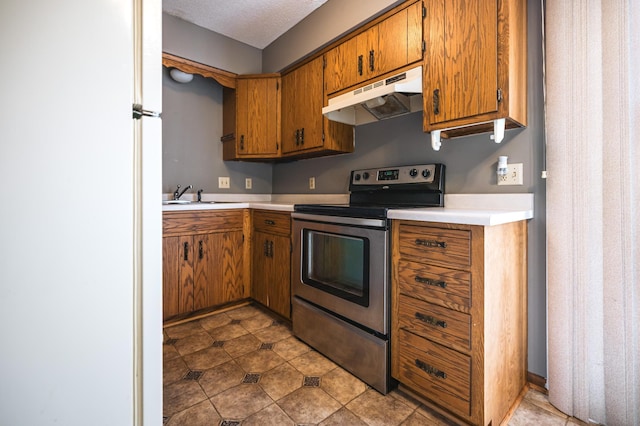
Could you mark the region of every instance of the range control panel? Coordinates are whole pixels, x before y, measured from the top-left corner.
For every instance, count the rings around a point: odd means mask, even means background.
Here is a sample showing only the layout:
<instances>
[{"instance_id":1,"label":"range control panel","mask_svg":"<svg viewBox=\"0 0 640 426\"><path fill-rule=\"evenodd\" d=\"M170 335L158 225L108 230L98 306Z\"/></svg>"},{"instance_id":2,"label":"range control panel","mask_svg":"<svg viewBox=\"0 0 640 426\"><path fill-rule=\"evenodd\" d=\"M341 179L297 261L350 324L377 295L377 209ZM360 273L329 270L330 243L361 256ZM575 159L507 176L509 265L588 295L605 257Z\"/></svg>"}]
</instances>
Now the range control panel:
<instances>
[{"instance_id":1,"label":"range control panel","mask_svg":"<svg viewBox=\"0 0 640 426\"><path fill-rule=\"evenodd\" d=\"M414 183L423 184L433 183L436 175L436 164L429 164L425 165L418 165L371 169L354 170L351 175L351 186L365 185L367 186L376 185L385 186L383 185L410 184Z\"/></svg>"}]
</instances>

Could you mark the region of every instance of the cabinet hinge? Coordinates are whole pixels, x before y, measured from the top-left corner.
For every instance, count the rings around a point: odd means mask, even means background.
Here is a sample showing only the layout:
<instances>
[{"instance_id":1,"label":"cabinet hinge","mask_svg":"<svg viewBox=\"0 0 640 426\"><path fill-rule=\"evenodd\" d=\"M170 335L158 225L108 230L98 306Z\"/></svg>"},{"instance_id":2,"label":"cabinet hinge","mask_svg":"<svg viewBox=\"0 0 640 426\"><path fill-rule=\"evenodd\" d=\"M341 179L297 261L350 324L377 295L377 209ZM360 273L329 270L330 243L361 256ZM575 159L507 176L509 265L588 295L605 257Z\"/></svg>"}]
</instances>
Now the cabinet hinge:
<instances>
[{"instance_id":1,"label":"cabinet hinge","mask_svg":"<svg viewBox=\"0 0 640 426\"><path fill-rule=\"evenodd\" d=\"M427 11L425 6L423 4L422 9L422 18L425 19L426 17Z\"/></svg>"},{"instance_id":2,"label":"cabinet hinge","mask_svg":"<svg viewBox=\"0 0 640 426\"><path fill-rule=\"evenodd\" d=\"M326 69L327 63L326 56L323 56L323 70Z\"/></svg>"},{"instance_id":3,"label":"cabinet hinge","mask_svg":"<svg viewBox=\"0 0 640 426\"><path fill-rule=\"evenodd\" d=\"M242 238L242 243L246 242L245 241L245 236L243 233Z\"/></svg>"},{"instance_id":4,"label":"cabinet hinge","mask_svg":"<svg viewBox=\"0 0 640 426\"><path fill-rule=\"evenodd\" d=\"M502 89L498 89L497 92L497 102L502 102L503 98L502 91Z\"/></svg>"},{"instance_id":5,"label":"cabinet hinge","mask_svg":"<svg viewBox=\"0 0 640 426\"><path fill-rule=\"evenodd\" d=\"M321 140L324 142L325 140L325 134L323 131Z\"/></svg>"},{"instance_id":6,"label":"cabinet hinge","mask_svg":"<svg viewBox=\"0 0 640 426\"><path fill-rule=\"evenodd\" d=\"M422 40L422 53L424 54L426 50L426 44L425 40Z\"/></svg>"},{"instance_id":7,"label":"cabinet hinge","mask_svg":"<svg viewBox=\"0 0 640 426\"><path fill-rule=\"evenodd\" d=\"M276 91L280 90L279 89L279 83L280 82L276 81Z\"/></svg>"},{"instance_id":8,"label":"cabinet hinge","mask_svg":"<svg viewBox=\"0 0 640 426\"><path fill-rule=\"evenodd\" d=\"M276 151L279 150L279 145L280 144L276 143Z\"/></svg>"}]
</instances>

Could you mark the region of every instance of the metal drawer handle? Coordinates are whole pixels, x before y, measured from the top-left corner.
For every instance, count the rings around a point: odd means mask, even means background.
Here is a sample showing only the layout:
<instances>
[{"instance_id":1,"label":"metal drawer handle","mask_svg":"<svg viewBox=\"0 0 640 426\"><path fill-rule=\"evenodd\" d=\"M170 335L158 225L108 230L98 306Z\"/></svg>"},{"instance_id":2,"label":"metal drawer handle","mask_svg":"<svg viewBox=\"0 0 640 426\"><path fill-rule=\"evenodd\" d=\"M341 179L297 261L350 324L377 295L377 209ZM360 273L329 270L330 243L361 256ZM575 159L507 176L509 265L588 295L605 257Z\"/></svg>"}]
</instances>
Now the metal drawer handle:
<instances>
[{"instance_id":1,"label":"metal drawer handle","mask_svg":"<svg viewBox=\"0 0 640 426\"><path fill-rule=\"evenodd\" d=\"M271 226L275 225L275 221L271 220L267 220L269 219L263 221L266 225L270 225Z\"/></svg>"},{"instance_id":2,"label":"metal drawer handle","mask_svg":"<svg viewBox=\"0 0 640 426\"><path fill-rule=\"evenodd\" d=\"M441 248L445 248L447 247L447 243L443 241L432 240L416 239L415 242L416 245L430 247Z\"/></svg>"},{"instance_id":3,"label":"metal drawer handle","mask_svg":"<svg viewBox=\"0 0 640 426\"><path fill-rule=\"evenodd\" d=\"M438 320L434 317L422 314L423 313L416 312L415 314L415 318L421 321L430 325L437 326L444 328L448 327L446 321L440 320Z\"/></svg>"},{"instance_id":4,"label":"metal drawer handle","mask_svg":"<svg viewBox=\"0 0 640 426\"><path fill-rule=\"evenodd\" d=\"M435 368L418 359L415 360L415 365L420 369L431 375L442 379L446 379L447 376L446 373Z\"/></svg>"},{"instance_id":5,"label":"metal drawer handle","mask_svg":"<svg viewBox=\"0 0 640 426\"><path fill-rule=\"evenodd\" d=\"M447 287L447 283L444 281L435 280L419 276L415 276L415 281L419 283L426 284L426 285L439 287L444 289Z\"/></svg>"}]
</instances>

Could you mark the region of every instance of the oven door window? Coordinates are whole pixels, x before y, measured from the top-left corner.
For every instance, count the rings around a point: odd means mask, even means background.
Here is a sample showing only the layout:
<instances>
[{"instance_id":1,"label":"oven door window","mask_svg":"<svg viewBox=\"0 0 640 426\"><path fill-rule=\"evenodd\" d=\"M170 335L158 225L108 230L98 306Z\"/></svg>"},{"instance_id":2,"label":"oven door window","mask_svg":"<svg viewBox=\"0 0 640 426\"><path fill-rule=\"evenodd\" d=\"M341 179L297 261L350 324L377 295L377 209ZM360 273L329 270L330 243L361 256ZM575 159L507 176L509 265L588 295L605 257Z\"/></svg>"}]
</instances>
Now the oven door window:
<instances>
[{"instance_id":1,"label":"oven door window","mask_svg":"<svg viewBox=\"0 0 640 426\"><path fill-rule=\"evenodd\" d=\"M366 307L369 307L369 240L365 238L304 229L303 233L302 256L302 281L306 284L336 296Z\"/></svg>"}]
</instances>

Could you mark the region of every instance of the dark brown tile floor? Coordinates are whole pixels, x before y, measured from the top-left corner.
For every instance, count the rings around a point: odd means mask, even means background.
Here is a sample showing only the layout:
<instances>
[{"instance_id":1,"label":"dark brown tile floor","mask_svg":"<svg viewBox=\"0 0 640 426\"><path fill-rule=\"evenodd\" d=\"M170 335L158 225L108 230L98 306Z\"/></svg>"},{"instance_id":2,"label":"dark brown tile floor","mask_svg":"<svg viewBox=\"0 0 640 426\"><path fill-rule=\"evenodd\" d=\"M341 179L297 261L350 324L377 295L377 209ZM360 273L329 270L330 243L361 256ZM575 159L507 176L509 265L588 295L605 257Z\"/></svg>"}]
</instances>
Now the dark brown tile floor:
<instances>
[{"instance_id":1,"label":"dark brown tile floor","mask_svg":"<svg viewBox=\"0 0 640 426\"><path fill-rule=\"evenodd\" d=\"M395 389L385 397L291 335L290 327L256 306L248 305L164 329L164 414L164 425L214 426L287 425L381 425L446 425L451 424ZM509 425L562 425L579 424L553 408L542 393L530 391L510 420Z\"/></svg>"}]
</instances>

